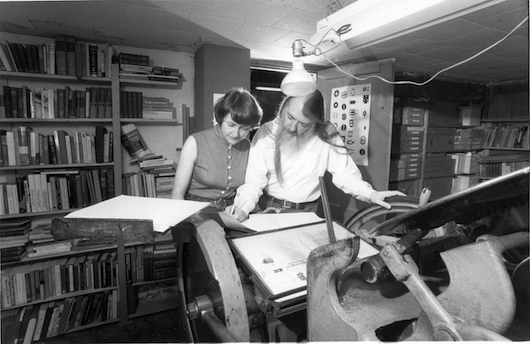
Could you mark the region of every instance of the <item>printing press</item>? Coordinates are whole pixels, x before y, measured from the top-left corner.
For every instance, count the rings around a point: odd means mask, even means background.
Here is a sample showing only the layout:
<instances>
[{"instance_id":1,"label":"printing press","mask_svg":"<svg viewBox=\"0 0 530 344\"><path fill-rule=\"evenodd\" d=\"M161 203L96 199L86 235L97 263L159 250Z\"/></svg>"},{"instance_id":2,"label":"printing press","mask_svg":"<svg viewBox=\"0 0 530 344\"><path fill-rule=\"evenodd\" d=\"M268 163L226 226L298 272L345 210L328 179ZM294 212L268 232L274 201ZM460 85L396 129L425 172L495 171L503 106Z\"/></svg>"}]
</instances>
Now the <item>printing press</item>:
<instances>
[{"instance_id":1,"label":"printing press","mask_svg":"<svg viewBox=\"0 0 530 344\"><path fill-rule=\"evenodd\" d=\"M305 236L305 232L318 231L325 236L332 229L324 223L300 226L269 232L235 235L212 220L185 221L173 229L174 240L178 246L180 304L181 319L191 342L250 342L339 341L402 341L509 340L503 335L512 324L516 312L523 308L525 316L529 317L530 300L529 279L529 168L525 168L420 206L416 197L397 197L389 200L391 211L374 205L358 211L344 226L333 222L334 234L347 231L349 235L337 235L337 240L308 247L308 258L301 263L299 257L288 257L298 264L303 263L307 270L296 273L302 283L288 284L286 290L276 290L267 283L268 274L257 271L256 266L267 261L253 263L251 257L271 243L283 242Z\"/></svg>"}]
</instances>

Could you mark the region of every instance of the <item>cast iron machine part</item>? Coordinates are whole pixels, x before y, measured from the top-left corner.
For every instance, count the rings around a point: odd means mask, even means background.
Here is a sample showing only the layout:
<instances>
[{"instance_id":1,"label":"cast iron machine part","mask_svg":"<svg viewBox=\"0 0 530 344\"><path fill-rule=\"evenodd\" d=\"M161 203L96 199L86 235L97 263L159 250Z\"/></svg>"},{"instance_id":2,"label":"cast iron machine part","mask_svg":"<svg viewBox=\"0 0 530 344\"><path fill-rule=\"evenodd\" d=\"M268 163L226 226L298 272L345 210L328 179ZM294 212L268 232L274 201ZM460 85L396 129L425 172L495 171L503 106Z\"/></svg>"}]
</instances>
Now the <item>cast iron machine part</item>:
<instances>
[{"instance_id":1,"label":"cast iron machine part","mask_svg":"<svg viewBox=\"0 0 530 344\"><path fill-rule=\"evenodd\" d=\"M507 340L500 335L510 323L514 313L514 289L504 267L501 252L520 245L528 244L528 216L520 216L520 212L528 214L528 175L530 167L419 207L417 199L399 198L390 201L393 206L390 211L377 207L366 208L354 216L347 226L357 237L338 241L313 250L307 262L308 275L307 296L307 332L309 341L326 341L381 340L390 327L399 324L400 336L389 340ZM276 316L273 306L257 294L247 274L238 266L227 242L225 230L213 221L183 222L172 230L179 252L179 286L183 327L187 329L189 342L250 341L295 341L296 337ZM497 238L491 236L477 242L470 241L437 248L447 268L450 284L433 287L426 279L414 253L424 241L443 243L447 236L427 238L435 229L450 224L467 228L474 234L487 224L486 234L502 234ZM380 248L380 253L372 257L357 260L360 238ZM508 226L494 226L495 221L486 221L492 214L502 218ZM363 277L361 266L369 263ZM492 300L488 306L483 304L485 299ZM475 261L480 265L461 263ZM487 286L483 280L491 281Z\"/></svg>"},{"instance_id":2,"label":"cast iron machine part","mask_svg":"<svg viewBox=\"0 0 530 344\"><path fill-rule=\"evenodd\" d=\"M213 220L194 220L190 222L184 222L173 228L172 233L177 246L178 258L178 278L180 298L179 316L182 328L186 330L188 342L291 342L296 341L296 335L279 319L273 305L258 295L246 272L236 264L236 260L227 242L225 230Z\"/></svg>"},{"instance_id":3,"label":"cast iron machine part","mask_svg":"<svg viewBox=\"0 0 530 344\"><path fill-rule=\"evenodd\" d=\"M312 251L307 263L308 271L308 337L309 341L407 340L508 340L501 335L511 323L515 312L515 300L514 285L508 271L504 253L522 246L526 257L516 265L513 273L524 271L519 267L528 266L528 217L529 167L418 207L412 199L396 199L389 202L393 205L391 213L379 207L371 207L358 212L346 226L359 236L320 247ZM446 279L422 274L428 268L417 251L432 251L445 263ZM381 253L364 259L357 259L360 238L377 247ZM439 236L431 234L440 227L447 231ZM527 272L522 280L529 280Z\"/></svg>"}]
</instances>

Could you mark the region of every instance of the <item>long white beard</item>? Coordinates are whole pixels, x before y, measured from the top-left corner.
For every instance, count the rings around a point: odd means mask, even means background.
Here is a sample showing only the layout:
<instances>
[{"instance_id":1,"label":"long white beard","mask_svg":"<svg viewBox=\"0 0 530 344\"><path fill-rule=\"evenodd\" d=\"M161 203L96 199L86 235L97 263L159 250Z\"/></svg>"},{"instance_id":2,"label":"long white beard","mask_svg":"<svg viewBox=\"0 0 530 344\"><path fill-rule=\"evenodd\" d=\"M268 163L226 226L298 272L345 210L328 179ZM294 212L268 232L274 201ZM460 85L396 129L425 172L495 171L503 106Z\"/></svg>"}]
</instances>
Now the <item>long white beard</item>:
<instances>
[{"instance_id":1,"label":"long white beard","mask_svg":"<svg viewBox=\"0 0 530 344\"><path fill-rule=\"evenodd\" d=\"M276 136L276 152L280 151L283 156L291 156L300 152L305 147L312 136L314 131L313 127L300 135L292 134L288 132L285 128L281 128Z\"/></svg>"},{"instance_id":2,"label":"long white beard","mask_svg":"<svg viewBox=\"0 0 530 344\"><path fill-rule=\"evenodd\" d=\"M314 131L314 127L309 129L301 135L291 134L282 126L276 135L275 142L275 154L274 159L275 171L278 179L281 185L283 185L282 159L296 156L296 154L302 151L309 141L313 135Z\"/></svg>"}]
</instances>

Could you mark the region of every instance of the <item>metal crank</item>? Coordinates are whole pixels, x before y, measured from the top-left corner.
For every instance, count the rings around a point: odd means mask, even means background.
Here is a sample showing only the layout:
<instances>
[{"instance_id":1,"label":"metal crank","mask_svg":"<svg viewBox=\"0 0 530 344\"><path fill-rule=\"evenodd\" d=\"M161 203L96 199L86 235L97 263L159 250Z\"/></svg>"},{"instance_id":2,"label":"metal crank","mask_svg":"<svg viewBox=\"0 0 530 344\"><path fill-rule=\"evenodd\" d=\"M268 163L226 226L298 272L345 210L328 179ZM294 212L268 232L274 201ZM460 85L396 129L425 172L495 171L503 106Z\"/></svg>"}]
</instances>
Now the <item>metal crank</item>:
<instances>
[{"instance_id":1,"label":"metal crank","mask_svg":"<svg viewBox=\"0 0 530 344\"><path fill-rule=\"evenodd\" d=\"M528 266L528 245L529 241L528 210L530 168L525 168L428 203L420 203L410 198L388 199L392 207L391 211L374 206L361 210L346 223L346 227L359 237L339 241L313 250L308 258L308 340L313 341L424 341L485 340L508 341L502 334L512 326L516 309L516 291L524 287L524 279L528 280L528 272L521 267ZM361 239L379 248L379 254L358 260L355 242ZM507 257L516 257L511 279ZM528 299L528 292L519 292L518 297Z\"/></svg>"},{"instance_id":2,"label":"metal crank","mask_svg":"<svg viewBox=\"0 0 530 344\"><path fill-rule=\"evenodd\" d=\"M449 271L451 283L447 289L436 297L418 273L418 267L409 255L400 255L394 245L388 245L383 248L380 255L396 279L404 283L416 299L422 310L422 314L413 326L413 335L403 340L439 340L443 341L466 340L497 340L507 341L508 339L499 334L506 330L511 322L515 313L515 296L511 280L506 270L501 255L506 250L528 244L528 232L521 232L499 237L488 236L480 239L475 243L462 246L440 253Z\"/></svg>"}]
</instances>

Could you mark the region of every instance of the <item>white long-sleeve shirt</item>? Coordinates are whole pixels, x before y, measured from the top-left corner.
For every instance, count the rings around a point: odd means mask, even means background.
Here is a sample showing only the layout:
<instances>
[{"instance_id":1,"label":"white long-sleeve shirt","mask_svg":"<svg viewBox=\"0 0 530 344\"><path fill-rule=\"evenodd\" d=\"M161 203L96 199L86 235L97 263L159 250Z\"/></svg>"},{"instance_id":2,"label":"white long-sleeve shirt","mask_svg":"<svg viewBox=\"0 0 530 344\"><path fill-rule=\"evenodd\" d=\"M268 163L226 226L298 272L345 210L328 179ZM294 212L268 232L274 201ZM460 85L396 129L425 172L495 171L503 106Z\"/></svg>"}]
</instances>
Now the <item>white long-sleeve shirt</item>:
<instances>
[{"instance_id":1,"label":"white long-sleeve shirt","mask_svg":"<svg viewBox=\"0 0 530 344\"><path fill-rule=\"evenodd\" d=\"M283 186L279 181L276 174L274 165L275 135L279 126L275 119L263 125L256 133L252 141L244 184L238 188L236 206L248 214L253 210L264 190L270 195L276 198L297 203L310 202L318 199L321 195L319 177L324 176L327 169L332 175L332 180L335 185L344 192L362 201L369 202L369 195L374 191L371 185L363 180L360 171L345 148L337 148L315 136L309 140L304 148L293 156L282 156ZM338 135L333 137L333 142L339 146L345 146Z\"/></svg>"}]
</instances>

